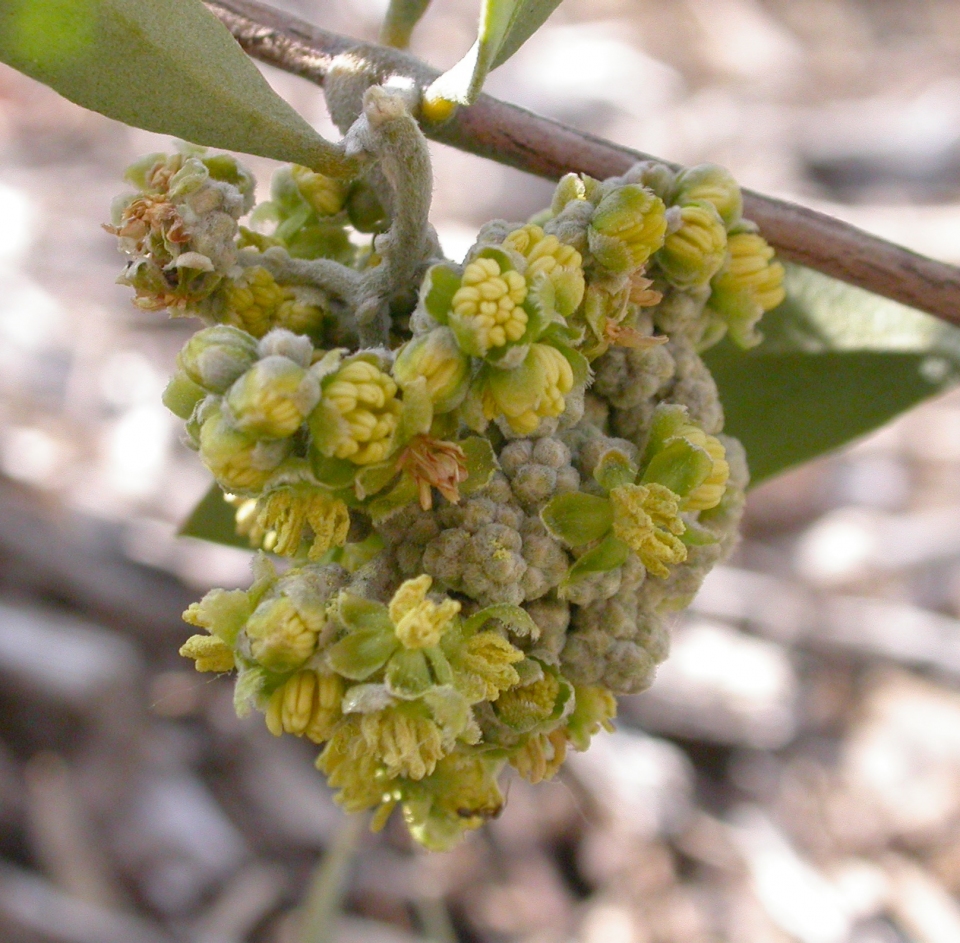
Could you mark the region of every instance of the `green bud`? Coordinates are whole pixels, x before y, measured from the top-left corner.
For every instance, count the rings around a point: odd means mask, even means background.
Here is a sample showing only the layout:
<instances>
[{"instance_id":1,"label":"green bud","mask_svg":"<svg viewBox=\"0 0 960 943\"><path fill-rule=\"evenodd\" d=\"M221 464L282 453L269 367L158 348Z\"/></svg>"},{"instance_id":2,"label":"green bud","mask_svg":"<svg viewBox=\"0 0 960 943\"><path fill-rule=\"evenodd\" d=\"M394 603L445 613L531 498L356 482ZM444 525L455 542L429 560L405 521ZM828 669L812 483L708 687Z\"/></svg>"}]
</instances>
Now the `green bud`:
<instances>
[{"instance_id":1,"label":"green bud","mask_svg":"<svg viewBox=\"0 0 960 943\"><path fill-rule=\"evenodd\" d=\"M257 360L257 341L247 333L229 325L218 325L197 332L186 344L178 356L178 364L188 378L211 393L223 393Z\"/></svg>"},{"instance_id":2,"label":"green bud","mask_svg":"<svg viewBox=\"0 0 960 943\"><path fill-rule=\"evenodd\" d=\"M374 189L365 181L361 180L355 182L351 187L347 196L345 206L349 220L356 230L363 233L376 233L385 232L389 227L390 223L389 214L383 206Z\"/></svg>"},{"instance_id":3,"label":"green bud","mask_svg":"<svg viewBox=\"0 0 960 943\"><path fill-rule=\"evenodd\" d=\"M162 395L162 400L165 406L175 415L182 419L189 419L197 405L208 395L208 391L194 382L183 371L178 371L170 380Z\"/></svg>"},{"instance_id":4,"label":"green bud","mask_svg":"<svg viewBox=\"0 0 960 943\"><path fill-rule=\"evenodd\" d=\"M679 209L680 227L667 236L662 249L657 254L656 259L667 279L679 288L691 288L706 285L723 264L726 254L727 236L723 221L712 203L702 200L686 204Z\"/></svg>"},{"instance_id":5,"label":"green bud","mask_svg":"<svg viewBox=\"0 0 960 943\"><path fill-rule=\"evenodd\" d=\"M460 349L452 330L447 327L441 327L410 341L399 351L393 367L393 376L403 388L419 377L426 378L428 392L437 413L447 412L459 405L467 391L471 360Z\"/></svg>"},{"instance_id":6,"label":"green bud","mask_svg":"<svg viewBox=\"0 0 960 943\"><path fill-rule=\"evenodd\" d=\"M199 432L199 447L201 459L224 489L233 493L246 493L261 490L289 453L289 438L270 443L258 443L254 437L239 430L218 409L203 422Z\"/></svg>"},{"instance_id":7,"label":"green bud","mask_svg":"<svg viewBox=\"0 0 960 943\"><path fill-rule=\"evenodd\" d=\"M585 201L595 204L600 201L602 194L602 183L585 174L568 173L561 178L554 192L551 207L553 215L558 215L573 201Z\"/></svg>"},{"instance_id":8,"label":"green bud","mask_svg":"<svg viewBox=\"0 0 960 943\"><path fill-rule=\"evenodd\" d=\"M626 183L638 184L652 191L667 203L675 182L675 173L666 165L657 161L644 161L636 164L620 179Z\"/></svg>"},{"instance_id":9,"label":"green bud","mask_svg":"<svg viewBox=\"0 0 960 943\"><path fill-rule=\"evenodd\" d=\"M587 234L590 251L602 266L616 273L628 273L642 266L652 254L663 246L666 229L666 210L662 200L651 191L639 185L632 184L617 188L602 199L594 212Z\"/></svg>"},{"instance_id":10,"label":"green bud","mask_svg":"<svg viewBox=\"0 0 960 943\"><path fill-rule=\"evenodd\" d=\"M698 201L710 202L717 210L726 227L730 228L738 222L742 215L743 203L740 187L729 171L720 166L712 164L703 164L682 171L677 177L673 193L673 202L682 205Z\"/></svg>"},{"instance_id":11,"label":"green bud","mask_svg":"<svg viewBox=\"0 0 960 943\"><path fill-rule=\"evenodd\" d=\"M260 437L281 438L293 435L320 399L319 381L305 369L284 356L270 356L261 360L234 383L226 397L226 401L237 429Z\"/></svg>"},{"instance_id":12,"label":"green bud","mask_svg":"<svg viewBox=\"0 0 960 943\"><path fill-rule=\"evenodd\" d=\"M291 165L291 175L303 200L317 213L323 216L331 216L337 214L343 208L345 197L345 184L341 181L330 178L299 165Z\"/></svg>"}]
</instances>

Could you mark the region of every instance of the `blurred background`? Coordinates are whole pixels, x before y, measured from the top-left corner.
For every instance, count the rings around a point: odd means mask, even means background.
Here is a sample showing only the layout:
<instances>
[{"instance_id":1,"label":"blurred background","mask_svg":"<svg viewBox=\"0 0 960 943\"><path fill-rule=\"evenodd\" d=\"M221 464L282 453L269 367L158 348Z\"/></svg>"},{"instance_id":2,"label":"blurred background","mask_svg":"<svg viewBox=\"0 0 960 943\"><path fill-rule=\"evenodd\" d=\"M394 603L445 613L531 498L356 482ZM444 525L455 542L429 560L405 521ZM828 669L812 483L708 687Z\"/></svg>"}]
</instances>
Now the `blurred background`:
<instances>
[{"instance_id":1,"label":"blurred background","mask_svg":"<svg viewBox=\"0 0 960 943\"><path fill-rule=\"evenodd\" d=\"M348 870L338 940L353 943L513 943L956 943L960 938L960 393L926 404L853 448L780 477L752 492L739 552L714 573L675 631L673 653L650 692L623 701L619 730L570 760L557 781L534 788L513 779L506 813L447 856L416 855L398 827L362 839ZM40 86L0 66L0 936L14 943L295 943L295 913L319 857L343 837L343 820L312 764L312 745L269 736L258 715L239 722L231 709L231 681L197 674L175 654L189 632L178 615L208 587L246 584L250 554L175 537L175 530L209 484L159 399L177 350L196 325L138 311L114 281L123 264L102 224L127 163L170 142L74 107ZM746 186L817 207L936 258L960 263L960 3L955 0L566 0L548 25L487 84L491 93L672 161L725 163ZM549 201L550 184L436 145L435 221L449 255L461 256L479 225L493 217L521 218ZM475 30L475 0L437 0L415 37L414 52L447 67L468 48ZM383 0L288 0L280 6L339 32L374 39ZM320 129L332 133L318 89L271 70L269 80ZM272 165L251 159L265 196Z\"/></svg>"}]
</instances>

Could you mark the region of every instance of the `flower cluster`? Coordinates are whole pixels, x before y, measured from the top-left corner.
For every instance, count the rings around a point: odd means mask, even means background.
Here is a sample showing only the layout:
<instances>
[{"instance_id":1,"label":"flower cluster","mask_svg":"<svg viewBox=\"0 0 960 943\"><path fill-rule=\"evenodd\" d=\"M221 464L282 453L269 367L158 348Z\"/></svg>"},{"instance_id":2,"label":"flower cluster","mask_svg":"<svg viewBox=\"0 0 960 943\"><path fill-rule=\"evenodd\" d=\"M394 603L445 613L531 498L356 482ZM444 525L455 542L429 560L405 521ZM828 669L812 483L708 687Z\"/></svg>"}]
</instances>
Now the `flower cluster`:
<instances>
[{"instance_id":1,"label":"flower cluster","mask_svg":"<svg viewBox=\"0 0 960 943\"><path fill-rule=\"evenodd\" d=\"M127 175L139 192L117 204L112 230L131 259L125 276L142 306L199 316L207 323L183 348L163 400L185 423L185 438L238 509L237 526L257 548L294 559L281 575L261 552L249 591L213 591L186 612L186 621L202 630L181 649L201 671L237 672L236 708L262 710L270 732L304 737L321 746L317 763L346 811L374 810L378 828L398 806L413 837L430 848L444 848L500 811L505 801L497 781L507 764L532 783L549 778L616 715L616 695L643 690L667 652L669 615L688 604L704 577L735 541L748 476L741 446L722 434L723 416L715 384L699 353L726 333L739 345L754 344L758 318L783 299L783 268L743 212L739 187L723 169L708 165L679 172L648 162L605 182L572 173L559 182L550 208L526 222L491 221L459 264L443 258L426 219L429 168L419 131L400 100L371 88L356 138L383 170L343 183L301 167L283 168L246 228L238 222L251 208L252 178L232 159L191 149L145 160Z\"/></svg>"}]
</instances>

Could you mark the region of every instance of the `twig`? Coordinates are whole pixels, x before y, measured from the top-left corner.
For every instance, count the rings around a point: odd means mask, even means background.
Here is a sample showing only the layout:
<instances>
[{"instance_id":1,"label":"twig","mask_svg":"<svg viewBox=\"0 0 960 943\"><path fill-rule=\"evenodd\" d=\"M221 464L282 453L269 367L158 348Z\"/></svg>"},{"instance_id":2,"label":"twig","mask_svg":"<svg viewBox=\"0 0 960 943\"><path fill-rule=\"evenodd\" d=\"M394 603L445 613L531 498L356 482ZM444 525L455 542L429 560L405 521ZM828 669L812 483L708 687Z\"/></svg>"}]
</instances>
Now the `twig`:
<instances>
[{"instance_id":1,"label":"twig","mask_svg":"<svg viewBox=\"0 0 960 943\"><path fill-rule=\"evenodd\" d=\"M781 257L960 325L960 268L935 261L869 234L825 214L750 191L745 191L745 215L757 223ZM556 179L570 171L584 172L600 179L622 173L636 161L652 157L598 138L483 94L474 106L460 109L448 123L423 127L427 137L545 178ZM405 53L357 41L319 28L253 0L207 0L207 4L250 55L321 85L333 58L350 49L385 75L406 75L425 88L440 73Z\"/></svg>"}]
</instances>

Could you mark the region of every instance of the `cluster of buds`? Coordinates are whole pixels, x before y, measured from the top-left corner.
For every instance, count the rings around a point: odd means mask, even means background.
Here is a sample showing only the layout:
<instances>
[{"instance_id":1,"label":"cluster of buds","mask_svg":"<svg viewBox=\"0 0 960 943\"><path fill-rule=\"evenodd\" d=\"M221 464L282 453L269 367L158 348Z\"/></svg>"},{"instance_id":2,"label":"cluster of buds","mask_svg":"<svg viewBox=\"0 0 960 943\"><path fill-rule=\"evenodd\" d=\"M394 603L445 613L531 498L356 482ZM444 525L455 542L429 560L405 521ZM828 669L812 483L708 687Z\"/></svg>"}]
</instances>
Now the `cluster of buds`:
<instances>
[{"instance_id":1,"label":"cluster of buds","mask_svg":"<svg viewBox=\"0 0 960 943\"><path fill-rule=\"evenodd\" d=\"M320 746L317 764L347 811L372 810L378 828L398 806L414 839L431 848L446 848L504 807L499 780L507 765L533 783L556 775L569 748L580 750L616 716L616 696L644 689L666 652L669 615L687 604L710 568L733 547L748 476L741 446L722 434L723 417L715 385L698 353L726 333L744 347L757 341L756 321L783 298L783 270L742 210L741 192L727 172L709 165L679 172L648 162L605 182L572 173L559 182L550 208L526 222L491 221L460 264L441 257L425 215L428 165L407 157L419 133L403 107L380 91L358 133L384 170L344 183L297 166L277 172L269 201L254 209L249 229L238 222L251 207L252 178L231 159L191 150L139 164L128 177L141 192L118 206L113 229L132 261L126 277L142 305L198 315L208 322L183 348L163 400L185 423L185 438L238 509L238 529L263 551L294 558L282 576L261 552L249 591L212 591L184 617L200 630L181 649L201 671L237 672L236 708L260 710L271 733L301 736Z\"/></svg>"}]
</instances>

